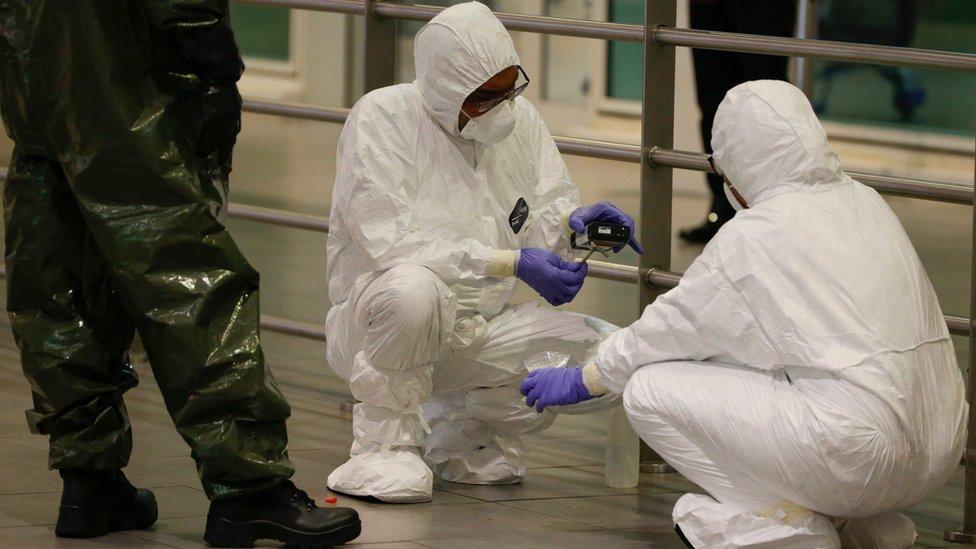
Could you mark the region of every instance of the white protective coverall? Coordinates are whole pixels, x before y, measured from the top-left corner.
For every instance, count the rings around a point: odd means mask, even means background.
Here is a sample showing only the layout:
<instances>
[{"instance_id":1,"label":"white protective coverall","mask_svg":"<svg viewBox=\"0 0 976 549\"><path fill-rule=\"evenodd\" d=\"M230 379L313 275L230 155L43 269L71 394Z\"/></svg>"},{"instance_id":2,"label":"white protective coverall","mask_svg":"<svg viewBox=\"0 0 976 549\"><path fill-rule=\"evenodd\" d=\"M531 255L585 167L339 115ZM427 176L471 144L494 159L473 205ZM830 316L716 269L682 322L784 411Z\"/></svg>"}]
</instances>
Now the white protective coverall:
<instances>
[{"instance_id":1,"label":"white protective coverall","mask_svg":"<svg viewBox=\"0 0 976 549\"><path fill-rule=\"evenodd\" d=\"M492 146L459 137L458 118L464 98L500 71L520 63L509 34L486 6L473 1L446 9L420 30L415 39L416 81L372 91L355 104L340 136L327 257L331 308L327 320L327 362L348 383L355 398L351 459L328 476L331 490L394 502L430 500L432 489L431 467L444 480L482 484L515 483L526 474L519 435L544 429L554 421L554 413L539 414L524 405L517 384L526 374L522 361L542 351L558 351L580 361L591 359L599 342L617 328L604 322L539 304L506 305L516 287L513 264L523 246L569 252L567 215L579 205L579 194L547 128L532 104L521 96L514 101L515 129L505 140Z\"/></svg>"},{"instance_id":2,"label":"white protective coverall","mask_svg":"<svg viewBox=\"0 0 976 549\"><path fill-rule=\"evenodd\" d=\"M630 422L645 441L681 473L710 495L685 495L675 505L673 517L695 548L771 547L815 548L850 547L908 548L914 539L914 524L898 512L916 504L950 478L961 457L968 408L949 333L933 288L903 227L878 193L846 176L804 94L781 81L755 81L732 88L718 110L713 129L714 162L748 203L714 238L685 273L679 285L650 304L636 323L611 335L600 346L595 363L595 380L612 390L622 391Z\"/></svg>"}]
</instances>

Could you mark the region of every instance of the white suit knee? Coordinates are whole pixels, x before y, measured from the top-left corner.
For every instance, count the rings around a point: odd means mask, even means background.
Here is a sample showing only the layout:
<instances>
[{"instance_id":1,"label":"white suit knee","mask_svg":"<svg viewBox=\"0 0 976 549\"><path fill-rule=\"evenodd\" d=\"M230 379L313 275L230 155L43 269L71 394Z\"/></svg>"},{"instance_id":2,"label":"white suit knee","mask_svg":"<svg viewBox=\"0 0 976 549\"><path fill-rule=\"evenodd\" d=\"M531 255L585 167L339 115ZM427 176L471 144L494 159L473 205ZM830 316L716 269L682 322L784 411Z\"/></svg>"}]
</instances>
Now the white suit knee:
<instances>
[{"instance_id":1,"label":"white suit knee","mask_svg":"<svg viewBox=\"0 0 976 549\"><path fill-rule=\"evenodd\" d=\"M332 353L337 357L352 357L351 364L334 364L334 368L341 373L345 371L353 395L361 404L357 405L354 414L354 431L360 451L376 447L423 446L427 428L419 408L431 393L433 365L446 347L454 315L453 295L438 277L426 268L412 265L400 265L374 277L366 283L357 286L344 312L336 320L345 323L349 330L348 337L335 342L335 346L344 345L345 349Z\"/></svg>"},{"instance_id":2,"label":"white suit knee","mask_svg":"<svg viewBox=\"0 0 976 549\"><path fill-rule=\"evenodd\" d=\"M431 498L433 476L419 454L430 430L420 408L432 392L432 373L434 364L445 350L454 318L454 295L435 274L422 266L400 265L378 274L361 277L353 289L347 302L331 311L327 322L331 335L328 351L329 364L349 382L352 394L360 402L354 406L352 459L329 476L329 487L344 493L373 496L392 502L425 501ZM377 469L385 472L383 476L376 476Z\"/></svg>"}]
</instances>

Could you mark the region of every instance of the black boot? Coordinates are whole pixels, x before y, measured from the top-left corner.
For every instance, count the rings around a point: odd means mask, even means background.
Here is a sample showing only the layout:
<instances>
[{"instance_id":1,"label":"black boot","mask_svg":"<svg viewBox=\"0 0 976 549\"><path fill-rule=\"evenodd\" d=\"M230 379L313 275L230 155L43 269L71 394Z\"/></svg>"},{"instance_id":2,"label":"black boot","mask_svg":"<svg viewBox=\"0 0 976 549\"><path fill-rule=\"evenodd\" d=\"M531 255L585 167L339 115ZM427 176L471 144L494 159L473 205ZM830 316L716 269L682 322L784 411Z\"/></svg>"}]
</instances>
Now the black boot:
<instances>
[{"instance_id":1,"label":"black boot","mask_svg":"<svg viewBox=\"0 0 976 549\"><path fill-rule=\"evenodd\" d=\"M283 542L291 546L307 549L328 548L348 542L359 536L361 528L358 512L349 508L318 508L310 497L289 480L258 493L211 502L204 539L210 545L218 547L252 547L255 541L261 539L271 539Z\"/></svg>"},{"instance_id":2,"label":"black boot","mask_svg":"<svg viewBox=\"0 0 976 549\"><path fill-rule=\"evenodd\" d=\"M59 515L55 530L57 537L88 538L101 536L114 531L144 529L153 525L157 521L158 511L154 494L150 491L133 487L120 470L105 471L60 470L64 488L62 495Z\"/></svg>"}]
</instances>

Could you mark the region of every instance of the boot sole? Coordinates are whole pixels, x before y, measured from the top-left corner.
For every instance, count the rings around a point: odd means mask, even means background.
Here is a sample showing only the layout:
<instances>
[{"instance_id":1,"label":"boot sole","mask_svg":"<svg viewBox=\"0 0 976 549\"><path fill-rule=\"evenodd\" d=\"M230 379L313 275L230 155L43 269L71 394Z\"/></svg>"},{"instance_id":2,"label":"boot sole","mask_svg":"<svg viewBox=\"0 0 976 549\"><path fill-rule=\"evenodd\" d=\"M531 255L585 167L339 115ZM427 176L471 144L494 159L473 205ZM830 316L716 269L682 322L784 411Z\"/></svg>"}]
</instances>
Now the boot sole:
<instances>
[{"instance_id":1,"label":"boot sole","mask_svg":"<svg viewBox=\"0 0 976 549\"><path fill-rule=\"evenodd\" d=\"M103 509L69 506L61 506L55 529L56 536L63 538L90 538L102 536L117 531L148 529L158 520L158 509L149 517L144 517L115 513Z\"/></svg>"},{"instance_id":2,"label":"boot sole","mask_svg":"<svg viewBox=\"0 0 976 549\"><path fill-rule=\"evenodd\" d=\"M237 523L224 519L208 519L204 540L213 547L236 547L251 548L257 540L275 540L299 549L325 549L344 544L357 538L361 532L361 521L359 520L338 526L329 531L312 533L289 529L278 524L262 521Z\"/></svg>"}]
</instances>

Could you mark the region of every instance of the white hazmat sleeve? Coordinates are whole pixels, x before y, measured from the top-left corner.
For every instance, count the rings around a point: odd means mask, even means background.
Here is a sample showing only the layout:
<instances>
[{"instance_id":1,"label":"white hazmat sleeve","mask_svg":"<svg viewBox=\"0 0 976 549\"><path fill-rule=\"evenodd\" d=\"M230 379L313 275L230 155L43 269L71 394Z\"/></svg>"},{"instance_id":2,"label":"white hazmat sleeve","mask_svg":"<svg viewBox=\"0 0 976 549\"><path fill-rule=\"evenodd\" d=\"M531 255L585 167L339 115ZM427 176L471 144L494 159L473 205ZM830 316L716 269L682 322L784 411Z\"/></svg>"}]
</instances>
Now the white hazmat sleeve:
<instances>
[{"instance_id":1,"label":"white hazmat sleeve","mask_svg":"<svg viewBox=\"0 0 976 549\"><path fill-rule=\"evenodd\" d=\"M640 366L667 361L712 359L764 369L774 369L778 361L770 340L760 327L740 290L734 287L723 267L724 248L736 244L727 233L718 235L684 274L678 286L661 296L644 310L642 317L630 326L619 330L602 343L596 357L597 381L614 392L622 392L629 378Z\"/></svg>"}]
</instances>

